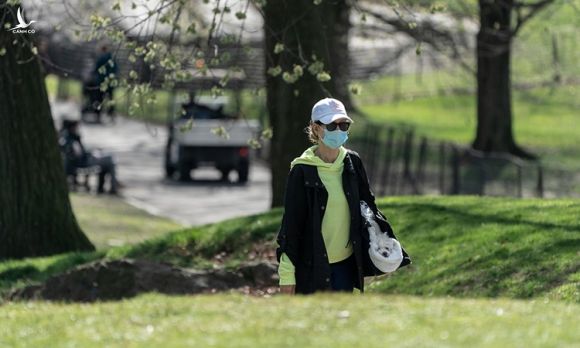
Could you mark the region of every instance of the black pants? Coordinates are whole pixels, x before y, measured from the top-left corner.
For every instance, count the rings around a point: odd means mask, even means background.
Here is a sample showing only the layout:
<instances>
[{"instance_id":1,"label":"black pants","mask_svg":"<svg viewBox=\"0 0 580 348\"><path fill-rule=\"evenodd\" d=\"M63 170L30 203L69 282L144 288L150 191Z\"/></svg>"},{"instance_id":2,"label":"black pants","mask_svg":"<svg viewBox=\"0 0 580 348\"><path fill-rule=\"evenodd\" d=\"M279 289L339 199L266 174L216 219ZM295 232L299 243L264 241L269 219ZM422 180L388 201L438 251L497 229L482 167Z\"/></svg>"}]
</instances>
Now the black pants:
<instances>
[{"instance_id":1,"label":"black pants","mask_svg":"<svg viewBox=\"0 0 580 348\"><path fill-rule=\"evenodd\" d=\"M100 121L101 112L103 111L105 98L109 101L113 101L114 99L113 92L114 94L114 88L110 87L104 91L98 90L98 97L97 102L100 107L96 112L97 112L98 120ZM114 103L110 103L106 109L106 113L109 117L113 118L114 116L115 108Z\"/></svg>"},{"instance_id":2,"label":"black pants","mask_svg":"<svg viewBox=\"0 0 580 348\"><path fill-rule=\"evenodd\" d=\"M331 271L331 286L333 291L353 292L354 288L356 266L355 263L354 252L351 256L344 260L334 263L330 263Z\"/></svg>"},{"instance_id":3,"label":"black pants","mask_svg":"<svg viewBox=\"0 0 580 348\"><path fill-rule=\"evenodd\" d=\"M98 166L100 167L97 192L102 193L104 192L105 177L109 175L110 185L110 192L113 193L117 191L117 184L115 163L114 162L112 156L108 155L102 156L96 156L90 153L87 159L87 166Z\"/></svg>"}]
</instances>

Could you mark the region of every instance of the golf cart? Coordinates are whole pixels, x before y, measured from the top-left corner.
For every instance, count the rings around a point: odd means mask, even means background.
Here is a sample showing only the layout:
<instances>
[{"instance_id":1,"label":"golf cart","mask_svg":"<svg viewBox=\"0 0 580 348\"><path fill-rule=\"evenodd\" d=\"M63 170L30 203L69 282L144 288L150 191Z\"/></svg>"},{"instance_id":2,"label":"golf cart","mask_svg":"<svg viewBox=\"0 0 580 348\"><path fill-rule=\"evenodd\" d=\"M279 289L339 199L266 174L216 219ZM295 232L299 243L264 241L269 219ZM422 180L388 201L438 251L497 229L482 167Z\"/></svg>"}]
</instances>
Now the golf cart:
<instances>
[{"instance_id":1,"label":"golf cart","mask_svg":"<svg viewBox=\"0 0 580 348\"><path fill-rule=\"evenodd\" d=\"M223 110L229 101L227 97L217 97L203 96L195 97L191 96L189 101L175 105L176 112L172 112L168 120L168 138L165 155L165 173L167 178L174 178L176 174L179 180L184 181L191 180L191 171L202 166L212 166L220 171L222 180L227 181L232 170L237 171L237 181L245 184L248 180L250 161L250 150L247 142L258 133L259 126L256 120L241 120L227 114Z\"/></svg>"}]
</instances>

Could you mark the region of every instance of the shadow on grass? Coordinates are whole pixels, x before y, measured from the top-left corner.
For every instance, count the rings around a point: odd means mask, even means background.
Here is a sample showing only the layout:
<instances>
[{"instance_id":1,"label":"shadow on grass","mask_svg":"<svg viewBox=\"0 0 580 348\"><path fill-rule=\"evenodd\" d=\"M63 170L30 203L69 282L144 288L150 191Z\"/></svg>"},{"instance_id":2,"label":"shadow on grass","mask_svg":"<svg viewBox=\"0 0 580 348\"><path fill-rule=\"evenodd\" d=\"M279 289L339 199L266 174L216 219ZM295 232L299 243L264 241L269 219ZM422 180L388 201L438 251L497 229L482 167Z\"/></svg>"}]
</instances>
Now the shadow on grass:
<instances>
[{"instance_id":1,"label":"shadow on grass","mask_svg":"<svg viewBox=\"0 0 580 348\"><path fill-rule=\"evenodd\" d=\"M36 282L41 282L53 275L62 273L76 266L84 264L105 257L105 252L87 252L85 253L68 253L54 256L35 259L17 260L13 260L5 261L15 265L0 272L0 295L8 291L14 287L25 285Z\"/></svg>"},{"instance_id":2,"label":"shadow on grass","mask_svg":"<svg viewBox=\"0 0 580 348\"><path fill-rule=\"evenodd\" d=\"M402 220L394 226L409 232L398 235L414 260L413 267L395 274L376 285L376 290L380 292L413 294L417 295L506 297L525 298L540 296L566 283L569 277L580 270L580 261L575 253L580 250L579 225L574 222L570 224L530 220L538 211L538 206L516 206L503 212L477 213L475 207L467 202L459 208L427 203L388 203L383 206L394 214L395 220ZM558 220L559 209L553 206L554 219ZM420 216L413 219L413 212L420 212Z\"/></svg>"},{"instance_id":3,"label":"shadow on grass","mask_svg":"<svg viewBox=\"0 0 580 348\"><path fill-rule=\"evenodd\" d=\"M470 224L492 223L510 225L520 225L522 224L545 229L561 229L570 232L580 232L580 224L572 224L568 225L519 219L515 217L510 218L498 216L497 214L492 215L486 214L479 214L471 213L465 210L453 208L436 204L417 203L415 204L392 204L388 203L387 208L400 208L420 210L423 215L426 212L436 214L444 214L459 220L464 223ZM532 215L539 209L536 207L518 207L518 215Z\"/></svg>"}]
</instances>

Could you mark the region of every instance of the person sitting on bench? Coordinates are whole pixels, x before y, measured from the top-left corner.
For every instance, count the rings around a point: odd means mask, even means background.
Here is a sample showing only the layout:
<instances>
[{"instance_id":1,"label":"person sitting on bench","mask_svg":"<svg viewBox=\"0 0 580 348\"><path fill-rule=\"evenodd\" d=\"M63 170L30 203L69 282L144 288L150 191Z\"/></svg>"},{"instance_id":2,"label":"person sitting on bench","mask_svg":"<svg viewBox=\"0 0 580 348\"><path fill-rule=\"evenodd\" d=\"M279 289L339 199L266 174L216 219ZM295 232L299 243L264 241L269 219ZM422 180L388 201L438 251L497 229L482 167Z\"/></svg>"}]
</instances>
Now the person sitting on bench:
<instances>
[{"instance_id":1,"label":"person sitting on bench","mask_svg":"<svg viewBox=\"0 0 580 348\"><path fill-rule=\"evenodd\" d=\"M102 155L98 153L94 153L87 151L82 143L80 135L78 130L79 122L75 120L63 120L62 128L59 134L59 141L64 157L66 175L76 177L77 168L85 168L95 166L99 168L98 184L97 193L104 193L105 179L108 175L110 186L109 193L113 194L117 194L119 184L116 178L116 171L114 161L112 155Z\"/></svg>"}]
</instances>

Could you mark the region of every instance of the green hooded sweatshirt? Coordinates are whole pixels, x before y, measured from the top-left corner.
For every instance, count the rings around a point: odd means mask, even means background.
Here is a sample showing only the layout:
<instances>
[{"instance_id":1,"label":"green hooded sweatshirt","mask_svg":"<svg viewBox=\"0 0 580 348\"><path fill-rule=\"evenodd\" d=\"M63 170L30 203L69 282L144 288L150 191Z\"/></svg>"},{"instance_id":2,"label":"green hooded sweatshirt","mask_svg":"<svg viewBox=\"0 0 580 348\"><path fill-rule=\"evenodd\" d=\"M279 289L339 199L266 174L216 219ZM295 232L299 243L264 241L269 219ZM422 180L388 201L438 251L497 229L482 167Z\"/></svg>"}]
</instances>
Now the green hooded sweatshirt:
<instances>
[{"instance_id":1,"label":"green hooded sweatshirt","mask_svg":"<svg viewBox=\"0 0 580 348\"><path fill-rule=\"evenodd\" d=\"M291 163L291 168L297 164L304 164L317 167L318 174L324 185L328 193L328 198L322 223L321 230L327 252L329 263L333 263L341 261L348 258L353 252L352 246L348 243L350 226L350 213L348 203L345 196L342 184L342 175L344 164L343 162L347 152L345 148L341 146L336 160L332 163L326 163L314 153L318 146L317 144L305 150L301 156L294 159ZM285 253L282 253L278 270L280 278L280 285L295 285L295 268L291 261Z\"/></svg>"}]
</instances>

